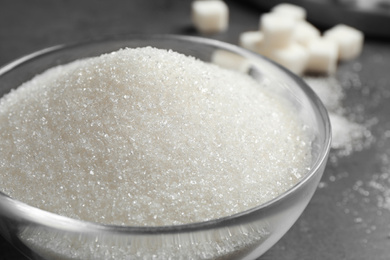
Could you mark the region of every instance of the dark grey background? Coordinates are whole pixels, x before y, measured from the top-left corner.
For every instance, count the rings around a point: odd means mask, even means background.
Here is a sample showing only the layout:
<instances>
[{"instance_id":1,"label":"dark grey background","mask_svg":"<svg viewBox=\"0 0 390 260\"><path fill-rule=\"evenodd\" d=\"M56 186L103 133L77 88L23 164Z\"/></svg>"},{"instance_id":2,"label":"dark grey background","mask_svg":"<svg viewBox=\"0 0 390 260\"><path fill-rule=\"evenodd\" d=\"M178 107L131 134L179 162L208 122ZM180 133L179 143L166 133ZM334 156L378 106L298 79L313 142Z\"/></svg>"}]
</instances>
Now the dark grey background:
<instances>
[{"instance_id":1,"label":"dark grey background","mask_svg":"<svg viewBox=\"0 0 390 260\"><path fill-rule=\"evenodd\" d=\"M385 176L390 170L390 42L382 38L367 37L362 55L356 60L340 64L337 76L344 86L347 95L343 103L347 114L359 123L371 125L369 129L375 138L374 143L369 147L345 157L336 156L337 151L332 151L330 156L336 160L329 162L320 187L302 216L287 234L260 259L326 260L349 259L365 260L370 259L385 260L390 258L390 194L388 190L388 204L379 205L386 197L386 189L373 188L370 183L375 176ZM190 16L190 1L170 0L110 0L100 1L84 0L0 0L0 66L28 53L57 44L70 43L96 38L105 35L139 33L162 33L198 35L191 25ZM258 29L259 14L265 11L254 5L238 1L226 1L230 8L230 22L228 32L206 36L236 44L240 32ZM26 259L0 236L0 259ZM386 188L390 189L390 182L386 178L378 181Z\"/></svg>"}]
</instances>

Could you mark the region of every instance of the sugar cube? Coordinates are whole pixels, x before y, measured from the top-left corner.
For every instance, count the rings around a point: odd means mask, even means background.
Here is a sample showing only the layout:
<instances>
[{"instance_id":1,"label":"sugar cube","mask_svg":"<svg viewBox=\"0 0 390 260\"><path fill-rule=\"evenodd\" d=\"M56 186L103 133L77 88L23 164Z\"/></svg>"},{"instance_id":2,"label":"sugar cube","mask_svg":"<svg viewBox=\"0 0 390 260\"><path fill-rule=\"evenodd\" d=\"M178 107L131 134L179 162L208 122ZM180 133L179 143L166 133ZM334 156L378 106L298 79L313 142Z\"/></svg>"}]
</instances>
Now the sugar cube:
<instances>
[{"instance_id":1,"label":"sugar cube","mask_svg":"<svg viewBox=\"0 0 390 260\"><path fill-rule=\"evenodd\" d=\"M293 31L295 24L295 20L288 16L283 16L270 13L262 15L260 19L260 30L264 36L264 44L271 46L274 48L280 48L287 47L292 41Z\"/></svg>"},{"instance_id":2,"label":"sugar cube","mask_svg":"<svg viewBox=\"0 0 390 260\"><path fill-rule=\"evenodd\" d=\"M215 50L211 58L211 62L221 67L241 72L246 73L248 72L250 65L250 61L245 58L238 55L229 51L223 50Z\"/></svg>"},{"instance_id":3,"label":"sugar cube","mask_svg":"<svg viewBox=\"0 0 390 260\"><path fill-rule=\"evenodd\" d=\"M321 34L319 30L310 23L304 20L300 21L297 21L295 29L294 27L293 40L301 44L306 47L307 47L310 42L311 41L319 38Z\"/></svg>"},{"instance_id":4,"label":"sugar cube","mask_svg":"<svg viewBox=\"0 0 390 260\"><path fill-rule=\"evenodd\" d=\"M222 32L227 30L229 17L229 12L228 7L225 2L218 0L212 0L204 1L199 0L192 2L192 20L195 27L199 32L204 33L213 33Z\"/></svg>"},{"instance_id":5,"label":"sugar cube","mask_svg":"<svg viewBox=\"0 0 390 260\"><path fill-rule=\"evenodd\" d=\"M352 27L343 24L339 24L324 32L324 38L325 38L334 42L338 45L338 59L342 61L350 60L355 58L360 55L362 50L363 46L364 37L362 32Z\"/></svg>"},{"instance_id":6,"label":"sugar cube","mask_svg":"<svg viewBox=\"0 0 390 260\"><path fill-rule=\"evenodd\" d=\"M309 55L307 49L300 45L301 44L293 43L288 46L289 47L279 49L275 49L271 51L270 58L276 62L298 75L301 75L305 71L308 60Z\"/></svg>"},{"instance_id":7,"label":"sugar cube","mask_svg":"<svg viewBox=\"0 0 390 260\"><path fill-rule=\"evenodd\" d=\"M303 8L297 5L286 3L282 3L275 6L271 9L271 12L275 13L279 13L288 16L297 20L305 20L306 18L306 10Z\"/></svg>"},{"instance_id":8,"label":"sugar cube","mask_svg":"<svg viewBox=\"0 0 390 260\"><path fill-rule=\"evenodd\" d=\"M262 32L258 31L248 31L240 34L239 39L239 45L244 48L254 52L258 52L259 50L260 45L262 44L263 40L264 37Z\"/></svg>"},{"instance_id":9,"label":"sugar cube","mask_svg":"<svg viewBox=\"0 0 390 260\"><path fill-rule=\"evenodd\" d=\"M327 74L331 74L335 73L337 67L337 63L338 49L337 45L332 41L326 39L320 38L309 43L308 50L309 56L306 71L311 72Z\"/></svg>"}]
</instances>

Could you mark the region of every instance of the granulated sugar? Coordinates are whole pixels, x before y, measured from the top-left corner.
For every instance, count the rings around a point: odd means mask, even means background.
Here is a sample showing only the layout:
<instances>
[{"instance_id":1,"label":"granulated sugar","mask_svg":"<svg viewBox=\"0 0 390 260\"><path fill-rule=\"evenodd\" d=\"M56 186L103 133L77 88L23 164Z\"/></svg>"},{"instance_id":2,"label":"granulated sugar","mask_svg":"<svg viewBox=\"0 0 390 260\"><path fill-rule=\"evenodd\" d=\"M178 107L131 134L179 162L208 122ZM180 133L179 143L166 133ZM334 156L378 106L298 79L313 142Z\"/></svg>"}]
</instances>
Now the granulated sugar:
<instances>
[{"instance_id":1,"label":"granulated sugar","mask_svg":"<svg viewBox=\"0 0 390 260\"><path fill-rule=\"evenodd\" d=\"M344 96L343 88L336 78L332 77L305 77L304 79L309 86L315 91L327 109L332 127L332 146L333 151L330 155L330 162L336 162L338 157L348 156L354 152L359 151L367 147L374 141L370 131L367 126L351 120L349 118L357 117L355 115L346 113L342 103Z\"/></svg>"},{"instance_id":2,"label":"granulated sugar","mask_svg":"<svg viewBox=\"0 0 390 260\"><path fill-rule=\"evenodd\" d=\"M226 70L174 52L149 48L122 50L99 57L82 60L48 70L1 99L0 107L0 177L1 189L12 197L42 209L74 218L103 223L127 225L166 225L196 222L230 215L266 202L294 185L307 170L310 160L310 143L293 108L245 75Z\"/></svg>"}]
</instances>

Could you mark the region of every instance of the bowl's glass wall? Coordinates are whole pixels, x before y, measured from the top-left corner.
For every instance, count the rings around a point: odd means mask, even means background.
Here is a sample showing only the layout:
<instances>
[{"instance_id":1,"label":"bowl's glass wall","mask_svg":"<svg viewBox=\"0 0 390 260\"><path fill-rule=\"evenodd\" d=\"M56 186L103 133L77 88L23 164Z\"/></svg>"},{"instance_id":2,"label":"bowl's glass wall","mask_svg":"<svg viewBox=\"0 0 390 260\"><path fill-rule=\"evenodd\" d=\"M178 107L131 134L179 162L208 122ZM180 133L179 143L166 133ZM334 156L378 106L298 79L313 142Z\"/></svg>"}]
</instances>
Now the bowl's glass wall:
<instances>
[{"instance_id":1,"label":"bowl's glass wall","mask_svg":"<svg viewBox=\"0 0 390 260\"><path fill-rule=\"evenodd\" d=\"M323 173L330 145L330 126L326 111L314 93L298 78L263 58L230 45L211 40L189 37L163 36L138 36L125 39L112 39L65 47L58 46L29 55L0 69L0 92L1 96L38 74L51 67L85 57L95 56L127 47L151 46L169 49L193 56L208 62L216 50L226 50L245 58L250 64L249 75L259 81L263 81L294 104L300 116L309 127L312 135L312 169L302 181L288 191L269 203L233 216L211 221L180 226L147 228L108 226L74 220L39 210L9 198L0 192L0 233L7 239L32 259L133 259L137 258L152 259L166 259L170 257L174 259L254 259L262 254L280 239L299 217L311 198Z\"/></svg>"}]
</instances>

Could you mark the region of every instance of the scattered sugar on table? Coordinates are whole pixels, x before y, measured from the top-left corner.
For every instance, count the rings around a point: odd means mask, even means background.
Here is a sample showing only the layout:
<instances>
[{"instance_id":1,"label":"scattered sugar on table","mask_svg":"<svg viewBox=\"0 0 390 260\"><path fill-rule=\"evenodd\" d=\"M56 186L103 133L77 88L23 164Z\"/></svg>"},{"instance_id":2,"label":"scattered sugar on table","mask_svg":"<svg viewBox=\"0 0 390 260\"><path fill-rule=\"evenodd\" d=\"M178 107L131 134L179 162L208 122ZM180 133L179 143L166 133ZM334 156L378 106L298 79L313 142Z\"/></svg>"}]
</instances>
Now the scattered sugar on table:
<instances>
[{"instance_id":1,"label":"scattered sugar on table","mask_svg":"<svg viewBox=\"0 0 390 260\"><path fill-rule=\"evenodd\" d=\"M353 121L349 117L357 116L352 113L346 113L346 109L343 105L343 99L346 97L341 83L334 77L313 77L307 76L303 78L307 84L312 88L319 97L327 109L332 127L332 145L331 143L332 150L329 161L335 163L337 162L339 157L343 157L348 156L355 152L360 151L370 146L373 142L373 137L369 128L368 125Z\"/></svg>"},{"instance_id":2,"label":"scattered sugar on table","mask_svg":"<svg viewBox=\"0 0 390 260\"><path fill-rule=\"evenodd\" d=\"M2 191L14 198L36 207L68 217L101 223L142 226L171 225L204 221L237 213L266 202L293 186L305 173L310 162L310 141L303 125L290 104L244 74L224 69L175 52L146 47L134 49L126 49L96 57L77 61L50 69L3 97L0 104L0 180Z\"/></svg>"}]
</instances>

